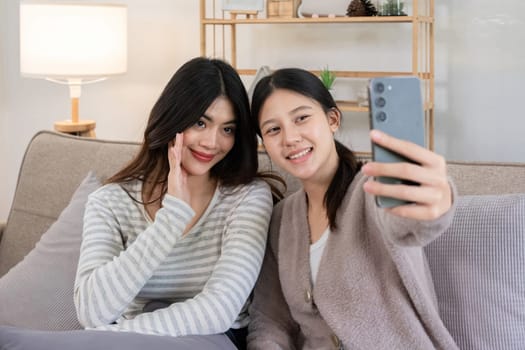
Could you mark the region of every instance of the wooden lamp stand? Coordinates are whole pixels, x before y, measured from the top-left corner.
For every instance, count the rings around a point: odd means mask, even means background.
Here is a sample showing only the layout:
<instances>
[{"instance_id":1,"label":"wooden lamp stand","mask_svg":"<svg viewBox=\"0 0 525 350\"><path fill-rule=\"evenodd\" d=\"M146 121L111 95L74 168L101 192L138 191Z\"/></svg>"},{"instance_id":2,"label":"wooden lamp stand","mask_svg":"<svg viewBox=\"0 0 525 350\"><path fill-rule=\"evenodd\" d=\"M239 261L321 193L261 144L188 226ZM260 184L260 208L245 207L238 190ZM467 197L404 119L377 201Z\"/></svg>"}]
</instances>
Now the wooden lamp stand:
<instances>
[{"instance_id":1,"label":"wooden lamp stand","mask_svg":"<svg viewBox=\"0 0 525 350\"><path fill-rule=\"evenodd\" d=\"M85 137L96 137L95 132L96 122L92 120L79 120L79 109L80 87L80 83L76 84L70 82L69 87L70 87L71 103L71 120L60 121L54 122L54 127L56 131Z\"/></svg>"}]
</instances>

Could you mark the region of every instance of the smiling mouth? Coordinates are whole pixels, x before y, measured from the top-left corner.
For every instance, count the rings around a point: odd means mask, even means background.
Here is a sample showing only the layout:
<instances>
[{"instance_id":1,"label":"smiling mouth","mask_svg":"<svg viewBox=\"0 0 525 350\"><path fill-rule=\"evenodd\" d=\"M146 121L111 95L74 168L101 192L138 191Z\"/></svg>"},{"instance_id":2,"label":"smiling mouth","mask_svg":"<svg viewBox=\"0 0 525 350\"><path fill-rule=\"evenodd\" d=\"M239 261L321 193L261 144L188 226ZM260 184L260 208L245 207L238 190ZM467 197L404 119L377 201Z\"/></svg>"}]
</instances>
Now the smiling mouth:
<instances>
[{"instance_id":1,"label":"smiling mouth","mask_svg":"<svg viewBox=\"0 0 525 350\"><path fill-rule=\"evenodd\" d=\"M213 155L202 153L193 150L191 151L194 157L199 160L205 162L209 162L214 159L214 155Z\"/></svg>"},{"instance_id":2,"label":"smiling mouth","mask_svg":"<svg viewBox=\"0 0 525 350\"><path fill-rule=\"evenodd\" d=\"M291 155L285 158L292 160L300 158L311 152L313 149L313 147L310 147L298 153Z\"/></svg>"}]
</instances>

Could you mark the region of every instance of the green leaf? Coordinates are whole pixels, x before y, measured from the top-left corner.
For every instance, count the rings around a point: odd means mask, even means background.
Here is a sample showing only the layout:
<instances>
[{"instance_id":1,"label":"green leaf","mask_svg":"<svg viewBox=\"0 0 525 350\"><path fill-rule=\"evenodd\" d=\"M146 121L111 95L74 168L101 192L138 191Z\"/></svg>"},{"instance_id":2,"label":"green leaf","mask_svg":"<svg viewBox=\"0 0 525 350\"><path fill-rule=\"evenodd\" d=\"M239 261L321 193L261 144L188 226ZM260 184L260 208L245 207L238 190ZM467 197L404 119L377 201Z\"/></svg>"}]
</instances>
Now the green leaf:
<instances>
[{"instance_id":1,"label":"green leaf","mask_svg":"<svg viewBox=\"0 0 525 350\"><path fill-rule=\"evenodd\" d=\"M327 89L331 89L332 86L336 78L336 76L333 72L329 70L328 66L326 66L320 73L320 78L323 84Z\"/></svg>"}]
</instances>

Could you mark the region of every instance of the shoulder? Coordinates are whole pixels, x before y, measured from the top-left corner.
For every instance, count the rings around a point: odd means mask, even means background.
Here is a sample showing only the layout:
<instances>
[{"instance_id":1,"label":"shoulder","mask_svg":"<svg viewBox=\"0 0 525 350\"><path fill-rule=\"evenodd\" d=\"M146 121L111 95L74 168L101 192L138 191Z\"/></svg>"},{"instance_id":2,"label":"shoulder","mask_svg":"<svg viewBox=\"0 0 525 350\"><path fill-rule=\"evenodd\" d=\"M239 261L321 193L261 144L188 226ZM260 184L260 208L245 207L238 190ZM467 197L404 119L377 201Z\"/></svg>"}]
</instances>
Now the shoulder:
<instances>
[{"instance_id":1,"label":"shoulder","mask_svg":"<svg viewBox=\"0 0 525 350\"><path fill-rule=\"evenodd\" d=\"M355 210L359 207L366 207L367 196L371 196L364 191L363 186L365 182L370 178L360 171L354 176L354 178L348 187L345 195L341 204L340 211Z\"/></svg>"},{"instance_id":2,"label":"shoulder","mask_svg":"<svg viewBox=\"0 0 525 350\"><path fill-rule=\"evenodd\" d=\"M243 187L245 191L249 191L249 192L253 191L257 191L266 192L270 193L271 191L270 187L268 183L262 179L254 179L254 180L247 184L243 185L240 186Z\"/></svg>"},{"instance_id":3,"label":"shoulder","mask_svg":"<svg viewBox=\"0 0 525 350\"><path fill-rule=\"evenodd\" d=\"M305 193L304 191L301 187L300 189L293 193L287 196L275 205L274 212L278 212L280 213L286 208L287 210L296 208L303 204L304 204L305 198Z\"/></svg>"},{"instance_id":4,"label":"shoulder","mask_svg":"<svg viewBox=\"0 0 525 350\"><path fill-rule=\"evenodd\" d=\"M271 230L276 236L280 230L279 230L284 212L286 212L285 216L290 218L291 220L297 217L294 215L290 215L291 212L295 212L300 211L302 206L305 205L305 194L302 188L297 191L289 195L280 201L274 206L272 214L271 225L273 229Z\"/></svg>"},{"instance_id":5,"label":"shoulder","mask_svg":"<svg viewBox=\"0 0 525 350\"><path fill-rule=\"evenodd\" d=\"M88 202L113 202L120 203L129 201L132 197L140 200L140 187L138 183L121 184L117 183L110 183L102 186L90 194L88 198Z\"/></svg>"},{"instance_id":6,"label":"shoulder","mask_svg":"<svg viewBox=\"0 0 525 350\"><path fill-rule=\"evenodd\" d=\"M220 189L222 196L233 199L256 198L267 198L271 199L271 191L270 187L264 180L260 179L255 179L249 183L235 186L221 186Z\"/></svg>"}]
</instances>

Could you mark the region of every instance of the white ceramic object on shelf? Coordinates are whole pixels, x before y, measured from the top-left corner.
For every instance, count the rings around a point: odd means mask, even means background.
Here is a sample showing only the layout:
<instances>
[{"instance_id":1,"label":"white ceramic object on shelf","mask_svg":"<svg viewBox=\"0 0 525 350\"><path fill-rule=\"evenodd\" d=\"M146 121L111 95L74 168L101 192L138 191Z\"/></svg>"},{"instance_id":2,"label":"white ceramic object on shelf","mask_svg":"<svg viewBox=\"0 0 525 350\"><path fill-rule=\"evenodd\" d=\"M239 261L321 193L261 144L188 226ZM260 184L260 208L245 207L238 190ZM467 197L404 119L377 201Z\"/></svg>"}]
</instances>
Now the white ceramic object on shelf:
<instances>
[{"instance_id":1,"label":"white ceramic object on shelf","mask_svg":"<svg viewBox=\"0 0 525 350\"><path fill-rule=\"evenodd\" d=\"M265 0L223 0L222 10L231 11L264 11L264 6Z\"/></svg>"},{"instance_id":2,"label":"white ceramic object on shelf","mask_svg":"<svg viewBox=\"0 0 525 350\"><path fill-rule=\"evenodd\" d=\"M369 105L368 88L368 84L367 84L365 85L364 85L358 90L357 95L357 100L358 106L363 107L368 107Z\"/></svg>"},{"instance_id":3,"label":"white ceramic object on shelf","mask_svg":"<svg viewBox=\"0 0 525 350\"><path fill-rule=\"evenodd\" d=\"M316 0L302 0L302 1L298 8L298 17L327 17L346 16L346 12L349 2L348 0L322 0L324 1Z\"/></svg>"}]
</instances>

